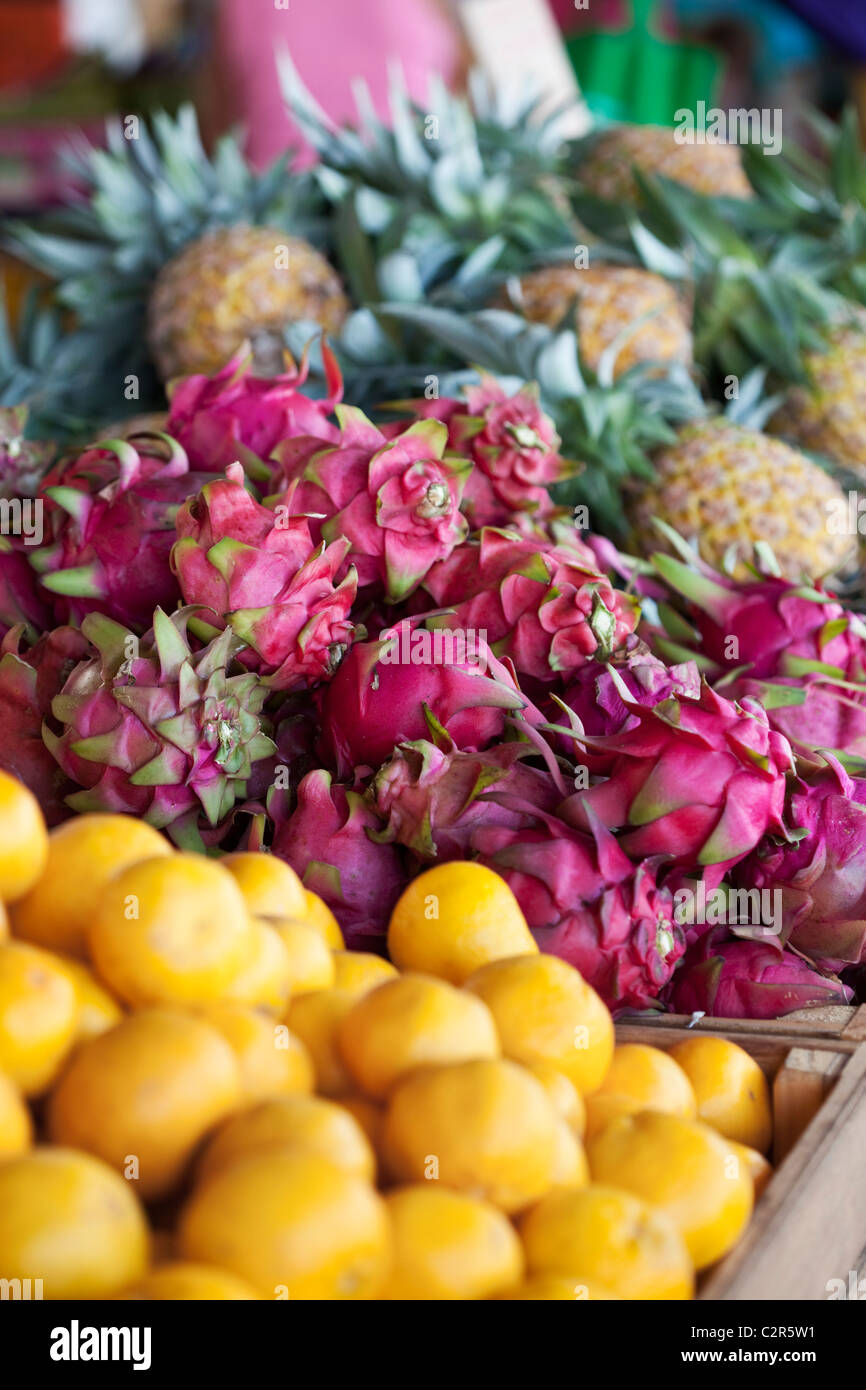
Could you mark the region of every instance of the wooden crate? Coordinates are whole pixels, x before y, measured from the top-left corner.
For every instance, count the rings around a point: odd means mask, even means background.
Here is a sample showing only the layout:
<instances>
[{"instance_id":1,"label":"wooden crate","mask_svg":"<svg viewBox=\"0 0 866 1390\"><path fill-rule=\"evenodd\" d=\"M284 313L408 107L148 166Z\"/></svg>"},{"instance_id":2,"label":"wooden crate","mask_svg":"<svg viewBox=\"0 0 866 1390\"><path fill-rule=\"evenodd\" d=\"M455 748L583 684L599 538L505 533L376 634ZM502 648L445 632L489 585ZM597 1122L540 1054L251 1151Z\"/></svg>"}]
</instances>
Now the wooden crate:
<instances>
[{"instance_id":1,"label":"wooden crate","mask_svg":"<svg viewBox=\"0 0 866 1390\"><path fill-rule=\"evenodd\" d=\"M771 1084L774 1114L773 1176L757 1206L748 1231L734 1251L704 1276L698 1297L706 1300L827 1300L827 1281L840 1278L847 1286L850 1271L861 1271L866 1241L866 1008L831 1007L805 1011L771 1022L703 1018L692 1026L688 1017L668 1015L655 1019L622 1020L617 1026L618 1039L669 1048L693 1031L726 1037L744 1047L759 1063Z\"/></svg>"}]
</instances>

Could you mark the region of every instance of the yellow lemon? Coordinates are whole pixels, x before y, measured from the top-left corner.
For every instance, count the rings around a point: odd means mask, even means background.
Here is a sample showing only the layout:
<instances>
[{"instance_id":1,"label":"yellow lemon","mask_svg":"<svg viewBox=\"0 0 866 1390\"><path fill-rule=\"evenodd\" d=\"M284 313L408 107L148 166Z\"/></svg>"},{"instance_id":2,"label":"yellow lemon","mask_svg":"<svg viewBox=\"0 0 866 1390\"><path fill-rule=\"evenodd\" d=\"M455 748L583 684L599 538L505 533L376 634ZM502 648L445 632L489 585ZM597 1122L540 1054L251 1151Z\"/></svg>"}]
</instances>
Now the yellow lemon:
<instances>
[{"instance_id":1,"label":"yellow lemon","mask_svg":"<svg viewBox=\"0 0 866 1390\"><path fill-rule=\"evenodd\" d=\"M382 1144L387 1166L395 1178L409 1183L435 1177L447 1185L487 1200L509 1213L530 1205L553 1185L561 1157L560 1119L539 1082L528 1071L505 1059L484 1059L422 1069L399 1082L390 1096L382 1131Z\"/></svg>"},{"instance_id":2,"label":"yellow lemon","mask_svg":"<svg viewBox=\"0 0 866 1390\"><path fill-rule=\"evenodd\" d=\"M615 1048L611 1064L600 1087L587 1099L587 1135L592 1137L617 1115L652 1109L691 1118L696 1116L695 1096L688 1078L670 1054L661 1049L642 1044L626 1043Z\"/></svg>"},{"instance_id":3,"label":"yellow lemon","mask_svg":"<svg viewBox=\"0 0 866 1390\"><path fill-rule=\"evenodd\" d=\"M215 1028L193 1015L166 1009L151 1009L127 1016L116 1027L79 1046L50 1097L48 1113L49 1132L53 1141L87 1150L128 1176L144 1200L165 1196L178 1185L197 1146L211 1129L240 1102L241 1091L238 1065L232 1048Z\"/></svg>"},{"instance_id":4,"label":"yellow lemon","mask_svg":"<svg viewBox=\"0 0 866 1390\"><path fill-rule=\"evenodd\" d=\"M754 1192L756 1201L761 1197L773 1174L773 1167L763 1154L756 1150L733 1141L729 1141L731 1151L743 1164L753 1180Z\"/></svg>"},{"instance_id":5,"label":"yellow lemon","mask_svg":"<svg viewBox=\"0 0 866 1390\"><path fill-rule=\"evenodd\" d=\"M699 1270L716 1261L736 1244L749 1222L753 1204L753 1181L744 1164L731 1155L729 1144L702 1122L650 1110L614 1119L586 1146L593 1180L627 1189L666 1213L682 1233L695 1268Z\"/></svg>"},{"instance_id":6,"label":"yellow lemon","mask_svg":"<svg viewBox=\"0 0 866 1390\"><path fill-rule=\"evenodd\" d=\"M248 952L243 964L223 992L222 999L264 1009L279 1014L284 1012L292 995L292 966L288 951L278 931L264 919L250 918Z\"/></svg>"},{"instance_id":7,"label":"yellow lemon","mask_svg":"<svg viewBox=\"0 0 866 1390\"><path fill-rule=\"evenodd\" d=\"M459 985L481 966L496 959L537 953L538 949L515 896L502 878L489 868L474 862L452 861L423 872L408 885L393 909L388 930L388 953L398 969L429 973Z\"/></svg>"},{"instance_id":8,"label":"yellow lemon","mask_svg":"<svg viewBox=\"0 0 866 1390\"><path fill-rule=\"evenodd\" d=\"M528 1069L542 1084L557 1112L564 1118L576 1137L582 1140L586 1129L586 1103L574 1084L565 1073L547 1062L536 1062L529 1065Z\"/></svg>"},{"instance_id":9,"label":"yellow lemon","mask_svg":"<svg viewBox=\"0 0 866 1390\"><path fill-rule=\"evenodd\" d=\"M572 965L553 955L541 954L494 962L475 972L466 982L466 988L485 1001L494 1016L504 1055L527 1066L544 1061L564 1073L584 1097L599 1087L609 1067L614 1047L614 1031L610 1012L592 988Z\"/></svg>"},{"instance_id":10,"label":"yellow lemon","mask_svg":"<svg viewBox=\"0 0 866 1390\"><path fill-rule=\"evenodd\" d=\"M407 973L362 996L341 1021L338 1028L338 1045L346 1068L365 1094L382 1100L401 1077L418 1066L499 1056L499 1044L492 1016L483 1002L435 977Z\"/></svg>"},{"instance_id":11,"label":"yellow lemon","mask_svg":"<svg viewBox=\"0 0 866 1390\"><path fill-rule=\"evenodd\" d=\"M360 1126L374 1151L378 1153L380 1149L382 1124L384 1119L384 1107L371 1101L367 1097L355 1096L341 1096L338 1103L349 1112Z\"/></svg>"},{"instance_id":12,"label":"yellow lemon","mask_svg":"<svg viewBox=\"0 0 866 1390\"><path fill-rule=\"evenodd\" d=\"M497 1301L605 1301L618 1300L619 1296L595 1280L586 1280L581 1277L556 1274L536 1274L511 1290L495 1295Z\"/></svg>"},{"instance_id":13,"label":"yellow lemon","mask_svg":"<svg viewBox=\"0 0 866 1390\"><path fill-rule=\"evenodd\" d=\"M5 903L15 903L30 891L44 873L48 855L48 838L44 818L36 798L24 785L5 772L0 771L0 898Z\"/></svg>"},{"instance_id":14,"label":"yellow lemon","mask_svg":"<svg viewBox=\"0 0 866 1390\"><path fill-rule=\"evenodd\" d=\"M485 1298L519 1280L523 1271L523 1249L508 1218L487 1202L433 1183L423 1183L392 1190L385 1198L391 1225L393 1245L393 1264L380 1298L391 1300L468 1300Z\"/></svg>"},{"instance_id":15,"label":"yellow lemon","mask_svg":"<svg viewBox=\"0 0 866 1390\"><path fill-rule=\"evenodd\" d=\"M250 956L251 923L242 895L232 875L218 863L196 854L177 853L133 863L109 881L99 900L89 938L90 951L98 975L120 999L136 1007L161 1004L198 1005L219 1001Z\"/></svg>"},{"instance_id":16,"label":"yellow lemon","mask_svg":"<svg viewBox=\"0 0 866 1390\"><path fill-rule=\"evenodd\" d=\"M305 889L305 913L301 915L322 934L326 942L332 950L342 950L344 946L344 939L338 922L334 914L322 898L310 889Z\"/></svg>"},{"instance_id":17,"label":"yellow lemon","mask_svg":"<svg viewBox=\"0 0 866 1390\"><path fill-rule=\"evenodd\" d=\"M15 906L12 917L13 932L17 937L73 956L84 957L87 953L87 936L105 885L116 874L140 860L171 855L173 851L165 837L152 826L129 815L93 813L77 816L52 829L48 837L47 860L44 872L29 892Z\"/></svg>"},{"instance_id":18,"label":"yellow lemon","mask_svg":"<svg viewBox=\"0 0 866 1390\"><path fill-rule=\"evenodd\" d=\"M268 918L303 918L307 912L306 891L299 877L290 866L272 854L265 852L239 852L224 856L220 862L235 878L251 915Z\"/></svg>"},{"instance_id":19,"label":"yellow lemon","mask_svg":"<svg viewBox=\"0 0 866 1390\"><path fill-rule=\"evenodd\" d=\"M575 1135L572 1129L562 1117L558 1115L557 1128L557 1156L554 1170L553 1181L554 1186L568 1187L573 1186L585 1186L589 1181L589 1169L583 1144Z\"/></svg>"},{"instance_id":20,"label":"yellow lemon","mask_svg":"<svg viewBox=\"0 0 866 1390\"><path fill-rule=\"evenodd\" d=\"M332 952L335 973L333 983L337 988L350 990L359 994L365 993L390 980L398 978L398 972L392 963L379 956L369 952L337 950Z\"/></svg>"},{"instance_id":21,"label":"yellow lemon","mask_svg":"<svg viewBox=\"0 0 866 1390\"><path fill-rule=\"evenodd\" d=\"M616 1297L633 1300L678 1300L691 1298L694 1285L693 1268L683 1239L673 1220L628 1191L594 1183L586 1187L559 1189L550 1193L520 1219L519 1230L531 1274L559 1274L572 1279L579 1270L581 1278L609 1289Z\"/></svg>"},{"instance_id":22,"label":"yellow lemon","mask_svg":"<svg viewBox=\"0 0 866 1390\"><path fill-rule=\"evenodd\" d=\"M148 1234L146 1221L133 1186L92 1156L67 1149L46 1147L0 1162L0 1268L5 1279L42 1279L42 1295L47 1299L105 1299L143 1274L148 1262Z\"/></svg>"},{"instance_id":23,"label":"yellow lemon","mask_svg":"<svg viewBox=\"0 0 866 1390\"><path fill-rule=\"evenodd\" d=\"M329 987L335 983L335 970L333 954L320 932L306 921L285 919L273 922L273 929L285 946L289 962L289 973L291 997L315 990Z\"/></svg>"},{"instance_id":24,"label":"yellow lemon","mask_svg":"<svg viewBox=\"0 0 866 1390\"><path fill-rule=\"evenodd\" d=\"M55 1078L75 1038L78 1018L78 1002L75 988L58 958L48 952L21 942L0 942L0 1068L27 1096L41 1094Z\"/></svg>"},{"instance_id":25,"label":"yellow lemon","mask_svg":"<svg viewBox=\"0 0 866 1390\"><path fill-rule=\"evenodd\" d=\"M182 1257L220 1266L251 1284L262 1297L293 1300L338 1300L375 1298L384 1282L390 1261L390 1229L384 1202L372 1187L361 1178L311 1154L275 1151L250 1156L217 1173L195 1190L181 1216L179 1230Z\"/></svg>"},{"instance_id":26,"label":"yellow lemon","mask_svg":"<svg viewBox=\"0 0 866 1390\"><path fill-rule=\"evenodd\" d=\"M689 1077L696 1098L698 1118L725 1137L764 1153L769 1149L772 1137L772 1109L768 1083L759 1065L742 1047L726 1039L696 1034L675 1045L670 1054Z\"/></svg>"},{"instance_id":27,"label":"yellow lemon","mask_svg":"<svg viewBox=\"0 0 866 1390\"><path fill-rule=\"evenodd\" d=\"M235 1162L254 1153L276 1150L307 1153L321 1157L343 1170L372 1181L375 1177L375 1157L365 1134L355 1118L342 1105L314 1096L299 1094L275 1098L244 1109L225 1121L208 1142L199 1165L199 1178L208 1178Z\"/></svg>"},{"instance_id":28,"label":"yellow lemon","mask_svg":"<svg viewBox=\"0 0 866 1390\"><path fill-rule=\"evenodd\" d=\"M226 1003L212 1006L201 1012L201 1017L219 1031L234 1051L239 1068L241 1092L244 1102L252 1103L282 1094L313 1092L314 1072L312 1061L305 1047L286 1026L267 1014L246 1006Z\"/></svg>"},{"instance_id":29,"label":"yellow lemon","mask_svg":"<svg viewBox=\"0 0 866 1390\"><path fill-rule=\"evenodd\" d=\"M29 1148L32 1142L33 1130L30 1112L18 1089L5 1074L0 1073L0 1160L22 1152Z\"/></svg>"},{"instance_id":30,"label":"yellow lemon","mask_svg":"<svg viewBox=\"0 0 866 1390\"><path fill-rule=\"evenodd\" d=\"M288 1027L301 1039L313 1061L316 1091L326 1096L342 1096L354 1090L354 1082L344 1063L338 1044L337 1031L341 1020L355 1004L358 995L351 991L332 987L300 996L293 1001L286 1016Z\"/></svg>"},{"instance_id":31,"label":"yellow lemon","mask_svg":"<svg viewBox=\"0 0 866 1390\"><path fill-rule=\"evenodd\" d=\"M123 1017L123 1011L115 998L97 979L91 970L79 960L67 957L55 956L56 962L71 981L75 989L78 1005L78 1013L75 1042L93 1037L113 1026Z\"/></svg>"},{"instance_id":32,"label":"yellow lemon","mask_svg":"<svg viewBox=\"0 0 866 1390\"><path fill-rule=\"evenodd\" d=\"M229 1272L207 1265L181 1261L173 1261L153 1269L118 1295L120 1299L142 1301L239 1301L256 1300L260 1297L253 1287Z\"/></svg>"}]
</instances>

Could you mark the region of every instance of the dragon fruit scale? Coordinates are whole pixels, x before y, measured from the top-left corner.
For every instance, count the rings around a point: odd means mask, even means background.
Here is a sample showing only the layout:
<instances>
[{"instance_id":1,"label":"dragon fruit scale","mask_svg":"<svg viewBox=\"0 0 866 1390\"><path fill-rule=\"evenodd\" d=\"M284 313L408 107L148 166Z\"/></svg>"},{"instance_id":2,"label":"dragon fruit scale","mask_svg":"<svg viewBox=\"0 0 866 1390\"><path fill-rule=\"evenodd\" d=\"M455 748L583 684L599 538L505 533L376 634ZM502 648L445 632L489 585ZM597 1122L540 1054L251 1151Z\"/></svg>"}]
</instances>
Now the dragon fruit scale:
<instances>
[{"instance_id":1,"label":"dragon fruit scale","mask_svg":"<svg viewBox=\"0 0 866 1390\"><path fill-rule=\"evenodd\" d=\"M208 477L190 472L187 457L181 446L164 434L138 435L132 440L105 440L73 458L60 461L44 480L40 494L46 504L47 542L28 556L53 604L56 621L80 623L88 612L104 612L116 621L141 631L150 626L155 607L174 609L180 593L168 559L175 539L175 515L189 494L197 492Z\"/></svg>"},{"instance_id":2,"label":"dragon fruit scale","mask_svg":"<svg viewBox=\"0 0 866 1390\"><path fill-rule=\"evenodd\" d=\"M541 520L555 510L548 488L575 470L559 453L560 441L553 421L540 407L537 386L528 383L510 397L492 375L480 372L480 384L464 386L464 399L446 398L398 403L416 416L441 420L447 424L449 449L470 459L474 466L465 489L462 506L473 528L507 525L515 516L526 514Z\"/></svg>"},{"instance_id":3,"label":"dragon fruit scale","mask_svg":"<svg viewBox=\"0 0 866 1390\"><path fill-rule=\"evenodd\" d=\"M98 653L75 667L51 706L51 719L43 728L43 738L61 768L80 789L66 799L74 811L125 811L167 830L178 843L197 843L196 827L199 820L214 828L243 797L257 764L276 751L262 709L268 692L253 673L244 670L235 659L241 644L228 629L197 651L186 637L191 610L181 608L169 616L157 608L151 631L141 639L104 615L88 615L81 628Z\"/></svg>"},{"instance_id":4,"label":"dragon fruit scale","mask_svg":"<svg viewBox=\"0 0 866 1390\"><path fill-rule=\"evenodd\" d=\"M467 523L459 508L470 464L463 458L446 456L447 428L436 420L420 420L391 440L358 409L340 406L336 410L342 433L338 446L323 446L320 441L292 440L276 447L274 455L281 463L294 510L317 520L315 536L329 542L345 537L350 543L349 560L357 568L359 587L373 586L392 604L407 598L437 560L444 559L467 534Z\"/></svg>"},{"instance_id":5,"label":"dragon fruit scale","mask_svg":"<svg viewBox=\"0 0 866 1390\"><path fill-rule=\"evenodd\" d=\"M632 862L609 831L590 813L590 833L576 830L554 816L537 813L535 829L514 829L483 825L472 834L472 846L479 858L505 878L518 900L539 947L572 963L613 1009L657 1007L658 995L669 981L685 947L682 928L674 920L673 894L656 882L657 861Z\"/></svg>"},{"instance_id":6,"label":"dragon fruit scale","mask_svg":"<svg viewBox=\"0 0 866 1390\"><path fill-rule=\"evenodd\" d=\"M337 584L336 577L343 567L349 544L342 538L327 545L314 545L307 520L279 507L264 507L247 492L243 468L237 463L227 467L225 478L212 480L180 509L176 520L178 539L170 558L185 603L212 610L217 630L225 624L248 646L241 658L273 688L285 690L326 679L335 671L351 643L354 629L349 615L356 595L356 573L351 567Z\"/></svg>"},{"instance_id":7,"label":"dragon fruit scale","mask_svg":"<svg viewBox=\"0 0 866 1390\"><path fill-rule=\"evenodd\" d=\"M63 626L41 635L29 649L23 645L24 630L19 627L9 632L3 640L0 659L0 767L28 787L37 798L48 826L54 826L72 814L64 798L76 790L43 741L43 721L50 712L51 703L73 668L90 653L89 642L78 629Z\"/></svg>"},{"instance_id":8,"label":"dragon fruit scale","mask_svg":"<svg viewBox=\"0 0 866 1390\"><path fill-rule=\"evenodd\" d=\"M621 700L636 722L632 727L610 736L594 738L572 729L577 744L611 759L608 778L572 795L559 810L564 819L580 828L587 828L591 811L610 829L618 831L623 849L636 859L659 854L681 869L706 869L704 877L716 887L725 871L755 848L768 832L787 837L784 822L785 776L792 766L792 751L786 739L770 728L765 711L752 701L741 705L723 698L704 683L696 700L674 695L649 709L637 703L611 666Z\"/></svg>"},{"instance_id":9,"label":"dragon fruit scale","mask_svg":"<svg viewBox=\"0 0 866 1390\"><path fill-rule=\"evenodd\" d=\"M834 976L821 973L793 951L783 949L778 941L737 940L729 937L723 925L704 933L689 949L665 994L666 1005L673 1012L684 1014L700 1012L712 1017L772 1019L802 1008L831 1004L847 1004L851 998L851 990Z\"/></svg>"},{"instance_id":10,"label":"dragon fruit scale","mask_svg":"<svg viewBox=\"0 0 866 1390\"><path fill-rule=\"evenodd\" d=\"M836 759L826 754L822 765L799 762L800 775L789 794L788 819L793 830L791 843L765 842L735 870L737 882L745 887L778 892L781 904L781 940L825 970L837 971L848 965L866 961L866 780L851 778ZM793 839L798 830L802 838Z\"/></svg>"},{"instance_id":11,"label":"dragon fruit scale","mask_svg":"<svg viewBox=\"0 0 866 1390\"><path fill-rule=\"evenodd\" d=\"M477 539L464 543L431 569L422 584L435 605L451 611L435 621L442 626L484 633L495 655L512 659L519 678L548 683L567 678L590 660L603 660L617 650L635 628L638 612L634 599L614 587L598 569L591 551L576 538L568 547L548 545L503 530L485 528Z\"/></svg>"},{"instance_id":12,"label":"dragon fruit scale","mask_svg":"<svg viewBox=\"0 0 866 1390\"><path fill-rule=\"evenodd\" d=\"M307 773L298 786L296 806L289 818L277 826L272 851L295 869L307 887L324 899L337 918L349 949L383 950L390 914L409 877L396 846L378 842L370 835L382 827L360 793L333 782L330 774L322 768Z\"/></svg>"},{"instance_id":13,"label":"dragon fruit scale","mask_svg":"<svg viewBox=\"0 0 866 1390\"><path fill-rule=\"evenodd\" d=\"M187 451L192 467L204 472L219 473L238 460L252 480L269 492L276 470L269 457L279 442L297 436L314 436L333 443L339 439L337 428L328 418L342 396L342 381L334 356L323 341L322 350L328 394L325 400L313 400L300 391L307 377L307 357L282 375L257 378L252 371L252 354L237 354L216 376L195 375L178 379L169 387L170 409L166 429Z\"/></svg>"},{"instance_id":14,"label":"dragon fruit scale","mask_svg":"<svg viewBox=\"0 0 866 1390\"><path fill-rule=\"evenodd\" d=\"M357 767L377 768L390 758L397 744L424 739L443 729L458 748L473 752L503 739L507 717L525 710L538 723L542 719L520 692L507 666L495 658L481 640L476 651L455 642L455 634L422 628L406 618L374 640L355 644L331 681L321 688L320 698L321 734L318 747L324 763L346 777Z\"/></svg>"}]
</instances>

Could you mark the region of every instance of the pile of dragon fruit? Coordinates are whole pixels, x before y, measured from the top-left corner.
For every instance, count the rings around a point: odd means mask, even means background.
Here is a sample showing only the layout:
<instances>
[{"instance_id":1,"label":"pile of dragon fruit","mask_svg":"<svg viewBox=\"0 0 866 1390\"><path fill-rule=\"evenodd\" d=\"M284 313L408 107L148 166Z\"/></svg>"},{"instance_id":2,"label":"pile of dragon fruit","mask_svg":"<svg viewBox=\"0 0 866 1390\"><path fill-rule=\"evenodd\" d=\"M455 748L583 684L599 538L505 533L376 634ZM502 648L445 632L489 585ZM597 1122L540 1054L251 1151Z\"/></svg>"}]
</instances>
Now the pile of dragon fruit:
<instances>
[{"instance_id":1,"label":"pile of dragon fruit","mask_svg":"<svg viewBox=\"0 0 866 1390\"><path fill-rule=\"evenodd\" d=\"M304 365L263 380L239 357L214 378L193 376L176 383L165 423L55 459L49 445L22 439L20 412L3 412L0 449L5 516L39 519L42 534L6 526L0 554L0 764L34 789L52 825L75 813L111 810L146 818L182 846L203 851L270 846L334 909L350 947L382 951L390 911L409 878L436 861L478 858L512 887L540 947L573 962L612 1007L762 1017L855 997L866 952L866 782L855 775L866 752L866 628L817 582L796 585L773 574L770 555L740 579L708 569L682 542L645 564L620 553L604 538L581 534L548 490L565 471L556 431L530 386L511 394L489 377L457 399L402 403L392 423L375 424L341 400L340 378L325 346L330 396L320 401L304 395Z\"/></svg>"}]
</instances>

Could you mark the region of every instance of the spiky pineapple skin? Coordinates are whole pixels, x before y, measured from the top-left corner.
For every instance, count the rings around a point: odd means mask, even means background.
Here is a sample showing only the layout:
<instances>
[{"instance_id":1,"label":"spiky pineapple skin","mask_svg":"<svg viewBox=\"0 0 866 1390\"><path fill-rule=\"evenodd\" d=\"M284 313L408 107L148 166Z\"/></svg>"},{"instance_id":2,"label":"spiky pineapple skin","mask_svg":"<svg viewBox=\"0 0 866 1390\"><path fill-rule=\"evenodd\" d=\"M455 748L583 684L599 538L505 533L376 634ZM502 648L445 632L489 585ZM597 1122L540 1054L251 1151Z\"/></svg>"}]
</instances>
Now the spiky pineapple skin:
<instances>
[{"instance_id":1,"label":"spiky pineapple skin","mask_svg":"<svg viewBox=\"0 0 866 1390\"><path fill-rule=\"evenodd\" d=\"M690 144L677 142L673 127L623 124L604 132L574 172L588 190L609 201L639 202L640 191L631 172L634 166L643 173L656 174L680 183L700 193L745 198L753 196L751 186L743 170L738 146L731 144Z\"/></svg>"},{"instance_id":2,"label":"spiky pineapple skin","mask_svg":"<svg viewBox=\"0 0 866 1390\"><path fill-rule=\"evenodd\" d=\"M815 577L836 572L851 558L853 538L831 533L827 526L831 508L844 507L844 497L838 485L816 464L780 440L721 420L712 418L681 428L677 441L655 455L656 480L638 496L629 508L636 546L644 555L667 548L652 519L660 517L689 541L696 540L702 557L719 568L731 546L737 546L740 558L733 572L742 577L755 542L763 541L772 548L784 576L798 582L804 573Z\"/></svg>"},{"instance_id":3,"label":"spiky pineapple skin","mask_svg":"<svg viewBox=\"0 0 866 1390\"><path fill-rule=\"evenodd\" d=\"M148 344L160 375L165 382L181 375L218 372L248 338L255 340L258 334L278 334L286 323L305 319L316 321L329 333L338 332L350 309L339 276L327 260L308 241L273 228L237 225L210 232L187 246L163 267L155 281L148 306Z\"/></svg>"},{"instance_id":4,"label":"spiky pineapple skin","mask_svg":"<svg viewBox=\"0 0 866 1390\"><path fill-rule=\"evenodd\" d=\"M866 334L861 328L846 328L835 333L827 349L807 356L805 364L812 381L811 386L795 386L788 393L783 404L773 417L769 426L774 432L791 437L805 448L822 454L849 469L859 477L866 478Z\"/></svg>"},{"instance_id":5,"label":"spiky pineapple skin","mask_svg":"<svg viewBox=\"0 0 866 1390\"><path fill-rule=\"evenodd\" d=\"M626 335L616 357L614 373L617 377L640 361L692 362L692 339L684 307L670 283L652 272L632 267L605 264L580 268L565 265L540 268L511 283L509 298L512 306L520 309L528 319L558 328L576 299L576 321L581 359L595 372L608 346L622 334Z\"/></svg>"}]
</instances>

